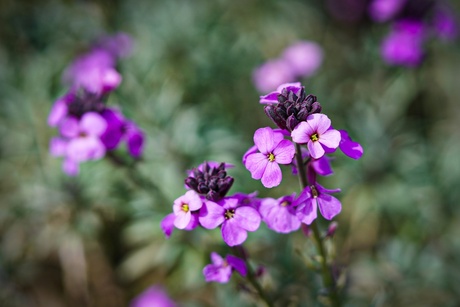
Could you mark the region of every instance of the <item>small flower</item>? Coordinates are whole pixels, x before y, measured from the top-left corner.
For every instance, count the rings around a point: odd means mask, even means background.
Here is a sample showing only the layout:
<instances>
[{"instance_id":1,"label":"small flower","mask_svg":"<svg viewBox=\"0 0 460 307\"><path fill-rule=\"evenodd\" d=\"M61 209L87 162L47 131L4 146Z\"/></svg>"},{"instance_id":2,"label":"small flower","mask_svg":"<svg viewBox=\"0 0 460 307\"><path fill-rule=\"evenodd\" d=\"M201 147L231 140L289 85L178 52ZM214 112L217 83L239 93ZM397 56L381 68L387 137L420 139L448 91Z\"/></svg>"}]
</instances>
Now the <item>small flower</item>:
<instances>
[{"instance_id":1,"label":"small flower","mask_svg":"<svg viewBox=\"0 0 460 307\"><path fill-rule=\"evenodd\" d=\"M224 260L221 256L214 252L212 252L210 256L213 264L206 265L203 270L203 274L207 283L212 281L222 283L226 283L230 280L232 272L236 270L238 272L243 276L246 276L247 272L247 267L243 260L239 258L232 255L227 255Z\"/></svg>"},{"instance_id":2,"label":"small flower","mask_svg":"<svg viewBox=\"0 0 460 307\"><path fill-rule=\"evenodd\" d=\"M301 193L294 203L297 208L296 210L298 218L305 224L309 225L317 218L317 210L318 206L322 215L325 219L330 220L341 212L341 204L339 200L328 194L332 193L340 192L340 189L330 190L326 189L318 184L315 185L307 186Z\"/></svg>"},{"instance_id":3,"label":"small flower","mask_svg":"<svg viewBox=\"0 0 460 307\"><path fill-rule=\"evenodd\" d=\"M369 10L369 14L372 19L377 22L385 22L390 20L398 14L403 8L407 1L408 0L373 0L370 4L368 10Z\"/></svg>"},{"instance_id":4,"label":"small flower","mask_svg":"<svg viewBox=\"0 0 460 307\"><path fill-rule=\"evenodd\" d=\"M263 185L268 188L274 187L280 184L282 179L282 173L278 164L290 164L295 154L295 150L294 146L290 141L282 139L269 127L257 129L254 135L254 142L259 152L249 154L246 158L245 166L251 173L253 179L261 179Z\"/></svg>"},{"instance_id":5,"label":"small flower","mask_svg":"<svg viewBox=\"0 0 460 307\"><path fill-rule=\"evenodd\" d=\"M318 69L321 66L323 58L323 52L321 47L317 43L309 41L300 41L291 45L284 50L282 57L288 64L291 68L291 71L297 76L304 77L308 77L313 75Z\"/></svg>"},{"instance_id":6,"label":"small flower","mask_svg":"<svg viewBox=\"0 0 460 307\"><path fill-rule=\"evenodd\" d=\"M295 192L294 194L288 196L284 196L278 199L268 198L262 199L259 210L263 220L264 220L269 228L277 232L282 233L287 233L295 231L300 228L301 223L296 214L296 211L293 205L295 196Z\"/></svg>"},{"instance_id":7,"label":"small flower","mask_svg":"<svg viewBox=\"0 0 460 307\"><path fill-rule=\"evenodd\" d=\"M262 93L272 91L280 84L294 81L295 76L288 62L283 59L274 59L266 62L259 67L254 70L253 75L253 81L255 86L258 91Z\"/></svg>"},{"instance_id":8,"label":"small flower","mask_svg":"<svg viewBox=\"0 0 460 307\"><path fill-rule=\"evenodd\" d=\"M221 231L224 242L230 246L242 244L247 239L247 231L256 231L259 227L261 218L258 212L253 208L239 203L238 198L227 197L216 203L212 201L206 201L200 211L199 217L199 221L202 226L207 229L213 229L221 225L222 225Z\"/></svg>"},{"instance_id":9,"label":"small flower","mask_svg":"<svg viewBox=\"0 0 460 307\"><path fill-rule=\"evenodd\" d=\"M204 163L202 167L194 168L187 178L185 179L185 183L187 187L194 190L199 194L203 195L209 200L217 201L223 198L231 187L235 178L228 176L225 170L228 164L221 163L217 166L213 165L215 164Z\"/></svg>"},{"instance_id":10,"label":"small flower","mask_svg":"<svg viewBox=\"0 0 460 307\"><path fill-rule=\"evenodd\" d=\"M158 286L151 286L146 290L139 295L130 303L130 307L177 307L176 303L170 299L165 291L162 287Z\"/></svg>"},{"instance_id":11,"label":"small flower","mask_svg":"<svg viewBox=\"0 0 460 307\"><path fill-rule=\"evenodd\" d=\"M174 226L180 229L184 229L188 226L192 219L192 212L197 211L201 208L203 203L199 195L195 191L191 190L180 197L174 201L173 210L176 217L174 221Z\"/></svg>"},{"instance_id":12,"label":"small flower","mask_svg":"<svg viewBox=\"0 0 460 307\"><path fill-rule=\"evenodd\" d=\"M312 158L317 159L321 158L325 153L324 147L331 148L338 148L340 141L340 133L334 129L330 129L331 125L330 119L325 114L313 114L308 116L306 121L301 123L292 131L291 136L294 142L301 144L307 144L309 152Z\"/></svg>"},{"instance_id":13,"label":"small flower","mask_svg":"<svg viewBox=\"0 0 460 307\"><path fill-rule=\"evenodd\" d=\"M434 22L434 29L436 33L442 40L449 41L454 40L458 35L459 30L458 27L458 22L455 17L451 10L447 7L442 7L437 10L435 14L433 24Z\"/></svg>"}]
</instances>

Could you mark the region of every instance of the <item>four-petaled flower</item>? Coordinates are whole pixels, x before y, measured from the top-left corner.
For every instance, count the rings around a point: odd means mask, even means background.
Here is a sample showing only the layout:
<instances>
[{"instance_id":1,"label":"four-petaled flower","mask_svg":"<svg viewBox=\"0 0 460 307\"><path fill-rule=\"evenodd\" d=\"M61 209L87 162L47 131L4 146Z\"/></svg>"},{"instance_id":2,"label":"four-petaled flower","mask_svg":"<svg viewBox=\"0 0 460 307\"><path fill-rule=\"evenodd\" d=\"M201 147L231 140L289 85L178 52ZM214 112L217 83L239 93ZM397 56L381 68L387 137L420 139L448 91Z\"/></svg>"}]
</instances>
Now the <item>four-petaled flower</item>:
<instances>
[{"instance_id":1,"label":"four-petaled flower","mask_svg":"<svg viewBox=\"0 0 460 307\"><path fill-rule=\"evenodd\" d=\"M268 188L274 187L280 184L282 179L282 173L278 164L290 164L292 161L295 154L295 149L293 144L289 140L284 140L282 134L275 134L272 128L267 127L256 130L254 137L254 142L259 152L252 153L247 156L245 166L251 173L253 179L262 179L261 181L264 186Z\"/></svg>"},{"instance_id":2,"label":"four-petaled flower","mask_svg":"<svg viewBox=\"0 0 460 307\"><path fill-rule=\"evenodd\" d=\"M210 256L213 264L209 264L204 267L203 272L206 282L210 282L212 281L221 283L225 283L229 281L232 273L235 270L241 274L242 276L246 276L247 272L247 267L243 260L239 258L232 255L227 255L225 259L213 251Z\"/></svg>"},{"instance_id":3,"label":"four-petaled flower","mask_svg":"<svg viewBox=\"0 0 460 307\"><path fill-rule=\"evenodd\" d=\"M238 198L227 197L217 203L212 201L206 201L200 211L199 220L201 226L207 229L213 229L221 225L222 225L221 231L224 242L231 246L242 244L247 239L247 231L254 231L258 229L260 224L261 218L257 210L252 207L240 203Z\"/></svg>"},{"instance_id":4,"label":"four-petaled flower","mask_svg":"<svg viewBox=\"0 0 460 307\"><path fill-rule=\"evenodd\" d=\"M297 208L296 210L298 218L304 223L309 225L317 218L317 210L318 206L322 215L325 219L330 220L341 212L341 204L339 200L328 194L333 193L340 192L340 189L330 190L326 189L318 184L315 184L304 188L304 189L294 203Z\"/></svg>"},{"instance_id":5,"label":"four-petaled flower","mask_svg":"<svg viewBox=\"0 0 460 307\"><path fill-rule=\"evenodd\" d=\"M282 197L278 199L268 198L263 199L260 204L259 211L263 219L266 223L269 228L277 232L282 233L287 233L298 230L300 227L301 223L296 215L296 211L294 207L294 203L295 193L294 194Z\"/></svg>"},{"instance_id":6,"label":"four-petaled flower","mask_svg":"<svg viewBox=\"0 0 460 307\"><path fill-rule=\"evenodd\" d=\"M331 121L325 114L316 113L308 116L306 121L297 125L291 133L291 136L294 142L301 144L307 144L309 152L312 158L317 159L321 158L325 153L325 147L334 149L338 147L341 139L340 132L334 129L331 129Z\"/></svg>"}]
</instances>

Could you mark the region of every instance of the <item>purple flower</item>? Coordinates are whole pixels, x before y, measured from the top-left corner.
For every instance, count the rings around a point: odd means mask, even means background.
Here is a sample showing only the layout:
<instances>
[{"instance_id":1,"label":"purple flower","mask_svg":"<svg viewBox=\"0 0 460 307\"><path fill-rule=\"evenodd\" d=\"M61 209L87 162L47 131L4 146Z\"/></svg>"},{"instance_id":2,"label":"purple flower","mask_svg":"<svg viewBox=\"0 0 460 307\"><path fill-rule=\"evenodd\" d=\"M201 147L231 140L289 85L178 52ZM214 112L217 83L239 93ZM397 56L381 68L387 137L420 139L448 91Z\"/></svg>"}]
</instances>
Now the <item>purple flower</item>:
<instances>
[{"instance_id":1,"label":"purple flower","mask_svg":"<svg viewBox=\"0 0 460 307\"><path fill-rule=\"evenodd\" d=\"M133 42L132 38L128 34L120 32L114 35L106 36L99 38L95 45L95 49L101 49L111 53L113 57L118 58L123 58L127 57L132 54L133 48Z\"/></svg>"},{"instance_id":2,"label":"purple flower","mask_svg":"<svg viewBox=\"0 0 460 307\"><path fill-rule=\"evenodd\" d=\"M275 59L266 62L262 65L254 70L253 75L253 81L257 90L262 93L272 91L276 88L281 84L291 82L295 80L295 76L291 68L290 64L283 59Z\"/></svg>"},{"instance_id":3,"label":"purple flower","mask_svg":"<svg viewBox=\"0 0 460 307\"><path fill-rule=\"evenodd\" d=\"M298 217L297 217L295 208L293 205L294 203L295 193L288 196L284 196L278 199L268 198L262 199L259 210L263 220L264 220L269 228L277 232L282 233L287 233L295 231L300 228L301 223Z\"/></svg>"},{"instance_id":4,"label":"purple flower","mask_svg":"<svg viewBox=\"0 0 460 307\"><path fill-rule=\"evenodd\" d=\"M299 124L295 127L291 134L293 141L300 144L307 144L309 152L312 158L317 159L321 158L325 153L323 146L330 148L338 148L340 141L340 133L334 129L330 129L331 125L331 121L325 114L312 114L308 116L306 121Z\"/></svg>"},{"instance_id":5,"label":"purple flower","mask_svg":"<svg viewBox=\"0 0 460 307\"><path fill-rule=\"evenodd\" d=\"M162 287L158 286L151 286L146 290L139 295L131 302L130 307L177 307L176 303L169 298L167 294Z\"/></svg>"},{"instance_id":6,"label":"purple flower","mask_svg":"<svg viewBox=\"0 0 460 307\"><path fill-rule=\"evenodd\" d=\"M249 154L246 158L245 166L251 173L253 179L261 179L263 185L268 188L277 186L281 183L282 177L282 173L278 164L290 164L295 154L295 149L293 144L289 140L280 139L279 134L275 134L272 128L267 127L256 130L254 137L254 142L259 152Z\"/></svg>"},{"instance_id":7,"label":"purple flower","mask_svg":"<svg viewBox=\"0 0 460 307\"><path fill-rule=\"evenodd\" d=\"M104 144L107 150L112 150L116 148L119 144L122 139L124 132L125 119L119 110L112 108L107 108L100 114L105 120L107 124L107 128L105 132L101 136L101 140Z\"/></svg>"},{"instance_id":8,"label":"purple flower","mask_svg":"<svg viewBox=\"0 0 460 307\"><path fill-rule=\"evenodd\" d=\"M318 69L321 66L323 58L323 52L321 47L317 43L309 41L299 41L286 48L283 53L282 57L290 66L293 73L298 76L304 77L308 77L313 75Z\"/></svg>"},{"instance_id":9,"label":"purple flower","mask_svg":"<svg viewBox=\"0 0 460 307\"><path fill-rule=\"evenodd\" d=\"M122 77L115 69L115 59L107 50L97 49L78 57L66 70L63 78L65 83L75 88L83 88L90 93L101 94L109 92L115 89L121 83Z\"/></svg>"},{"instance_id":10,"label":"purple flower","mask_svg":"<svg viewBox=\"0 0 460 307\"><path fill-rule=\"evenodd\" d=\"M305 224L309 225L317 218L317 206L325 219L330 220L341 212L341 204L339 200L328 194L333 193L340 192L340 189L330 190L326 189L318 184L314 185L308 186L302 191L297 200L293 203L297 207L296 212L299 219Z\"/></svg>"},{"instance_id":11,"label":"purple flower","mask_svg":"<svg viewBox=\"0 0 460 307\"><path fill-rule=\"evenodd\" d=\"M346 130L339 130L341 137L339 147L344 154L351 158L355 159L359 159L362 157L363 153L363 149L361 145L357 142L354 142L349 136Z\"/></svg>"},{"instance_id":12,"label":"purple flower","mask_svg":"<svg viewBox=\"0 0 460 307\"><path fill-rule=\"evenodd\" d=\"M128 151L131 156L135 158L139 158L142 154L144 146L144 135L143 133L135 123L130 121L126 121L125 124L125 134Z\"/></svg>"},{"instance_id":13,"label":"purple flower","mask_svg":"<svg viewBox=\"0 0 460 307\"><path fill-rule=\"evenodd\" d=\"M379 22L384 22L388 21L393 18L401 11L407 0L373 0L369 6L368 10L371 17L374 21Z\"/></svg>"},{"instance_id":14,"label":"purple flower","mask_svg":"<svg viewBox=\"0 0 460 307\"><path fill-rule=\"evenodd\" d=\"M423 25L420 21L412 20L405 20L397 22L391 33L383 40L381 47L381 55L385 62L391 65L398 65L410 67L414 67L420 64L423 58L424 53L423 49L424 31Z\"/></svg>"},{"instance_id":15,"label":"purple flower","mask_svg":"<svg viewBox=\"0 0 460 307\"><path fill-rule=\"evenodd\" d=\"M191 190L180 197L174 201L173 210L176 217L174 221L175 227L182 229L186 228L189 224L192 218L192 211L196 211L200 209L203 203L199 195L195 191Z\"/></svg>"},{"instance_id":16,"label":"purple flower","mask_svg":"<svg viewBox=\"0 0 460 307\"><path fill-rule=\"evenodd\" d=\"M227 197L216 203L212 201L206 201L200 211L199 217L199 221L202 226L207 229L213 229L221 225L222 225L221 231L224 242L230 246L242 244L247 239L247 231L256 231L259 227L261 218L258 212L253 208L240 203L237 198Z\"/></svg>"},{"instance_id":17,"label":"purple flower","mask_svg":"<svg viewBox=\"0 0 460 307\"><path fill-rule=\"evenodd\" d=\"M458 27L456 19L453 13L447 8L444 7L437 10L434 17L434 28L438 36L442 39L448 41L455 39L458 35Z\"/></svg>"},{"instance_id":18,"label":"purple flower","mask_svg":"<svg viewBox=\"0 0 460 307\"><path fill-rule=\"evenodd\" d=\"M242 276L246 276L247 272L247 267L243 260L239 258L232 255L227 255L224 260L221 256L214 252L212 252L210 256L213 264L209 264L204 267L203 272L206 282L210 282L212 281L222 283L226 283L230 280L232 272L235 270L241 274Z\"/></svg>"}]
</instances>

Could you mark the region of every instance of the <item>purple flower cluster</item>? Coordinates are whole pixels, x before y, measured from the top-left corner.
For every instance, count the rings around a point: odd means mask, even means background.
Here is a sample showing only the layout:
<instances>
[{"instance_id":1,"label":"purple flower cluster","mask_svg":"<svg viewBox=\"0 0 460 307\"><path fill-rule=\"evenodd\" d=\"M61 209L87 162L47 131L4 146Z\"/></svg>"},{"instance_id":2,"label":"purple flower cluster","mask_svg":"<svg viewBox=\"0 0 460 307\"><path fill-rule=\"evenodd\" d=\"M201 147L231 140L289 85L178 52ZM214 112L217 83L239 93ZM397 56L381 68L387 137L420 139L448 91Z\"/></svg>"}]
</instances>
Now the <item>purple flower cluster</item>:
<instances>
[{"instance_id":1,"label":"purple flower cluster","mask_svg":"<svg viewBox=\"0 0 460 307\"><path fill-rule=\"evenodd\" d=\"M312 76L322 64L323 56L322 48L316 43L311 41L298 41L287 47L283 52L279 58L269 60L254 70L253 75L253 80L257 90L262 93L274 90L278 85L283 83L292 82L299 78Z\"/></svg>"},{"instance_id":2,"label":"purple flower cluster","mask_svg":"<svg viewBox=\"0 0 460 307\"><path fill-rule=\"evenodd\" d=\"M112 37L104 37L87 53L76 59L64 72L64 80L70 87L69 91L55 102L48 117L48 126L57 127L60 135L51 139L50 146L50 154L57 157L64 157L63 168L65 173L72 176L78 174L80 163L91 160L97 160L103 157L109 151L116 149L122 141L126 142L129 154L135 158L140 157L143 149L144 137L143 133L135 124L124 117L119 109L112 107L107 107L105 102L110 92L116 89L121 82L122 78L115 68L117 59L128 55L132 47L131 38L125 34L118 34Z\"/></svg>"},{"instance_id":3,"label":"purple flower cluster","mask_svg":"<svg viewBox=\"0 0 460 307\"><path fill-rule=\"evenodd\" d=\"M381 44L381 56L386 63L399 66L414 67L418 66L423 60L425 54L424 45L431 37L436 36L443 40L454 40L458 35L458 28L456 17L443 1L411 0L374 0L369 4L368 11L370 16L374 21L379 23L386 22L391 22L391 30L383 40Z\"/></svg>"}]
</instances>

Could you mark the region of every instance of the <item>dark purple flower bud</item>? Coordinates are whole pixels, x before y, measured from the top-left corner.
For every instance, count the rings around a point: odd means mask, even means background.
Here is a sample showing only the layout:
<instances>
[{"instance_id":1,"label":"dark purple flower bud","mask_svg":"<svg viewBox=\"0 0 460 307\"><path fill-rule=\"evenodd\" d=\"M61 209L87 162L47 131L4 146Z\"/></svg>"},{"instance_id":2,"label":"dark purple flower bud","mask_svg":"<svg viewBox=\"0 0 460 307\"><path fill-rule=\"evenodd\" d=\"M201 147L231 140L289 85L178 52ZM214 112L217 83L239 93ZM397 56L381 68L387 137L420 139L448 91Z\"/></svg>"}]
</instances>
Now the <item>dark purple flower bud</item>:
<instances>
[{"instance_id":1,"label":"dark purple flower bud","mask_svg":"<svg viewBox=\"0 0 460 307\"><path fill-rule=\"evenodd\" d=\"M205 162L201 167L195 168L189 173L189 177L185 178L185 183L190 189L194 190L198 193L204 195L208 200L217 201L225 197L232 185L234 180L232 177L228 176L225 170L226 164L221 162L219 165L212 164Z\"/></svg>"},{"instance_id":2,"label":"dark purple flower bud","mask_svg":"<svg viewBox=\"0 0 460 307\"><path fill-rule=\"evenodd\" d=\"M266 115L280 128L284 130L292 131L300 122L305 121L308 115L321 112L321 107L316 96L310 94L306 96L304 87L284 87L278 95L277 99L278 103L266 105L264 108Z\"/></svg>"}]
</instances>

